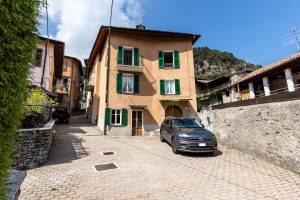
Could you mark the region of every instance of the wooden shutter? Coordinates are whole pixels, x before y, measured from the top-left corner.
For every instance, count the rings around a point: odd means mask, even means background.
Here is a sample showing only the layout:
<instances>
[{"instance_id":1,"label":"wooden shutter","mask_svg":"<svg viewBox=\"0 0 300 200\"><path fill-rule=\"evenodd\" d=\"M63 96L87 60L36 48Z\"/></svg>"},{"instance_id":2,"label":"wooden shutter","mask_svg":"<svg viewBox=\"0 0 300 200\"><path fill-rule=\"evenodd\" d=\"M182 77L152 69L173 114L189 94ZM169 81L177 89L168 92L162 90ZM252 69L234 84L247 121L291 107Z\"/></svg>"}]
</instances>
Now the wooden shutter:
<instances>
[{"instance_id":1,"label":"wooden shutter","mask_svg":"<svg viewBox=\"0 0 300 200\"><path fill-rule=\"evenodd\" d=\"M134 93L139 93L139 75L134 75Z\"/></svg>"},{"instance_id":2,"label":"wooden shutter","mask_svg":"<svg viewBox=\"0 0 300 200\"><path fill-rule=\"evenodd\" d=\"M163 51L159 51L158 56L159 60L158 58L159 62L159 68L162 69L164 68L164 52Z\"/></svg>"},{"instance_id":3,"label":"wooden shutter","mask_svg":"<svg viewBox=\"0 0 300 200\"><path fill-rule=\"evenodd\" d=\"M123 46L118 46L118 51L117 60L117 64L121 64L119 65L123 64Z\"/></svg>"},{"instance_id":4,"label":"wooden shutter","mask_svg":"<svg viewBox=\"0 0 300 200\"><path fill-rule=\"evenodd\" d=\"M174 68L180 68L179 51L178 53L178 51L174 51Z\"/></svg>"},{"instance_id":5,"label":"wooden shutter","mask_svg":"<svg viewBox=\"0 0 300 200\"><path fill-rule=\"evenodd\" d=\"M128 120L128 110L124 108L121 110L122 118L122 126L127 126Z\"/></svg>"},{"instance_id":6,"label":"wooden shutter","mask_svg":"<svg viewBox=\"0 0 300 200\"><path fill-rule=\"evenodd\" d=\"M123 74L119 73L117 75L117 80L116 89L117 93L122 93L122 75Z\"/></svg>"},{"instance_id":7,"label":"wooden shutter","mask_svg":"<svg viewBox=\"0 0 300 200\"><path fill-rule=\"evenodd\" d=\"M176 94L180 94L180 80L179 79L175 79L175 92Z\"/></svg>"},{"instance_id":8,"label":"wooden shutter","mask_svg":"<svg viewBox=\"0 0 300 200\"><path fill-rule=\"evenodd\" d=\"M110 108L106 108L105 111L105 125L110 125L111 110Z\"/></svg>"},{"instance_id":9,"label":"wooden shutter","mask_svg":"<svg viewBox=\"0 0 300 200\"><path fill-rule=\"evenodd\" d=\"M139 62L139 49L138 48L134 48L134 66L139 66L140 65Z\"/></svg>"},{"instance_id":10,"label":"wooden shutter","mask_svg":"<svg viewBox=\"0 0 300 200\"><path fill-rule=\"evenodd\" d=\"M160 93L161 95L165 95L165 80L160 80Z\"/></svg>"}]
</instances>

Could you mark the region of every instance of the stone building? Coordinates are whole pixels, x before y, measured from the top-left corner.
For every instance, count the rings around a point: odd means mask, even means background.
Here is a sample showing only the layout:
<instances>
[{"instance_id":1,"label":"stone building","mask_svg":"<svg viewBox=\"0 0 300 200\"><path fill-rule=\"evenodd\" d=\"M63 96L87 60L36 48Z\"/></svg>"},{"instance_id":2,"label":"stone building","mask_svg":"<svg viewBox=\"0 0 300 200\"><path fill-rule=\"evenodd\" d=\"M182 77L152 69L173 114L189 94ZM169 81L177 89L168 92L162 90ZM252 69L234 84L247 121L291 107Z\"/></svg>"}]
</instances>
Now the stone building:
<instances>
[{"instance_id":1,"label":"stone building","mask_svg":"<svg viewBox=\"0 0 300 200\"><path fill-rule=\"evenodd\" d=\"M208 129L212 130L212 124L213 120L212 113L212 106L216 105L220 105L232 102L239 101L239 95L235 87L232 87L232 84L244 77L253 71L249 69L243 69L245 70L234 71L229 75L220 77L213 80L203 80L197 79L195 80L196 84L197 103L197 107L198 115L201 121Z\"/></svg>"},{"instance_id":2,"label":"stone building","mask_svg":"<svg viewBox=\"0 0 300 200\"><path fill-rule=\"evenodd\" d=\"M192 45L196 42L200 35L152 30L147 30L144 26L140 25L135 28L127 28L111 27L110 47L108 41L108 36L109 26L103 26L101 27L95 42L88 61L87 69L89 76L87 100L87 104L88 116L92 123L97 124L100 130L109 135L148 135L152 133L159 132L159 127L163 119L167 116L197 116L196 109L196 93L195 84L193 54ZM108 58L108 47L110 50L110 55Z\"/></svg>"}]
</instances>

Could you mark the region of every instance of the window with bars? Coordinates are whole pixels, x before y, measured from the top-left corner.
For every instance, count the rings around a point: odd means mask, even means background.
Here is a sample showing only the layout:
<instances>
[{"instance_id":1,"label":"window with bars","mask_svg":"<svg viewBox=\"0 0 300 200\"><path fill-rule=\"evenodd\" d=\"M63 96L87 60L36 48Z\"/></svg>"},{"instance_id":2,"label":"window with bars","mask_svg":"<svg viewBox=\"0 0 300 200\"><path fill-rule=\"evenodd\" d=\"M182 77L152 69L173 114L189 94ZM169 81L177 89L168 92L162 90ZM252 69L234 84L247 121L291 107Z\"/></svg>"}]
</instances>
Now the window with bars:
<instances>
[{"instance_id":1,"label":"window with bars","mask_svg":"<svg viewBox=\"0 0 300 200\"><path fill-rule=\"evenodd\" d=\"M39 48L37 48L35 52L35 66L37 67L41 67L42 61L43 49Z\"/></svg>"}]
</instances>

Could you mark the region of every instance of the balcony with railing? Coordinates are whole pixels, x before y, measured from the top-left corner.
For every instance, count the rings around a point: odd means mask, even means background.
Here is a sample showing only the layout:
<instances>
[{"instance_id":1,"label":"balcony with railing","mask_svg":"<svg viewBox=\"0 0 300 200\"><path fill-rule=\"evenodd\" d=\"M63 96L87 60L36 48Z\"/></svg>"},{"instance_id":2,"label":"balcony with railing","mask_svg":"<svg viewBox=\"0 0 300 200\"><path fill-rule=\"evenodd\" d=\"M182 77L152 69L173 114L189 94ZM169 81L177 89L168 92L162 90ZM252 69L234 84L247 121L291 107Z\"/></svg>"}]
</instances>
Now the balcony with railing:
<instances>
[{"instance_id":1,"label":"balcony with railing","mask_svg":"<svg viewBox=\"0 0 300 200\"><path fill-rule=\"evenodd\" d=\"M138 72L142 73L144 71L143 60L143 59L140 55L138 58L138 66L136 66L136 64L134 60L134 58L132 54L124 54L123 57L122 64L117 64L117 69L118 71L129 72Z\"/></svg>"}]
</instances>

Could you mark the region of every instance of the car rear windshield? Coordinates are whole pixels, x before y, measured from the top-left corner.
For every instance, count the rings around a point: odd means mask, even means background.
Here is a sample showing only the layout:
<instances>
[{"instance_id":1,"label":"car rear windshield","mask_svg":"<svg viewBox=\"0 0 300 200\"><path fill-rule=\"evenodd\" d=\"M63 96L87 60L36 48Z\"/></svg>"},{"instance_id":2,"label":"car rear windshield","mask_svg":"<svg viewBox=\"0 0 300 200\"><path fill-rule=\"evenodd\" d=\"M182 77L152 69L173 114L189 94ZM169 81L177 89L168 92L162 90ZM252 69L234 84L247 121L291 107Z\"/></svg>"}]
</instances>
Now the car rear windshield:
<instances>
[{"instance_id":1,"label":"car rear windshield","mask_svg":"<svg viewBox=\"0 0 300 200\"><path fill-rule=\"evenodd\" d=\"M190 128L203 128L203 124L202 126L197 120L193 119L174 119L173 122L174 120L173 124L174 122L174 127Z\"/></svg>"}]
</instances>

